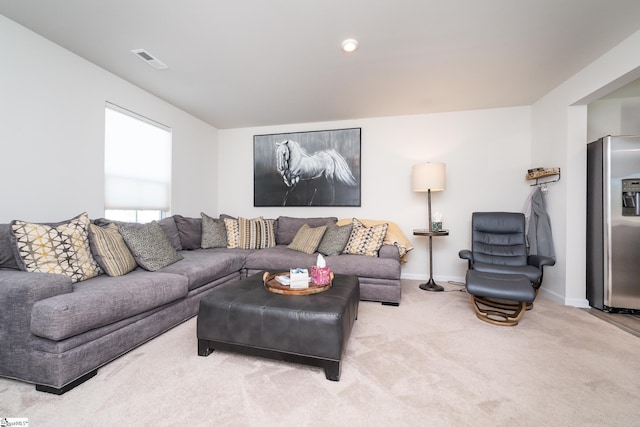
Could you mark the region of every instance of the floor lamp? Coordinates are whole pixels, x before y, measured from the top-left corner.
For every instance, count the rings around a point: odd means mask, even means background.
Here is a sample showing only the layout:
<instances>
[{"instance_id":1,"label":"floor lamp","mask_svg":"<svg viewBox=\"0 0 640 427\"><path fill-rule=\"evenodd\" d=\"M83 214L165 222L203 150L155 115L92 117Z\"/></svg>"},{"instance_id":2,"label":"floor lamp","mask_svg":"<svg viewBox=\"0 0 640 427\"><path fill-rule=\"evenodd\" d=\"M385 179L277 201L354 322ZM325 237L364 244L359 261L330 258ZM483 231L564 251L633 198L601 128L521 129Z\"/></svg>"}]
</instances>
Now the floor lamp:
<instances>
[{"instance_id":1,"label":"floor lamp","mask_svg":"<svg viewBox=\"0 0 640 427\"><path fill-rule=\"evenodd\" d=\"M432 244L433 231L432 226L431 195L431 191L444 191L446 187L446 163L428 162L414 165L412 168L412 188L414 192L427 192L428 202L428 227L429 247L429 260L430 276L428 282L421 284L420 288L424 290L433 291L442 291L445 289L433 280L433 267Z\"/></svg>"}]
</instances>

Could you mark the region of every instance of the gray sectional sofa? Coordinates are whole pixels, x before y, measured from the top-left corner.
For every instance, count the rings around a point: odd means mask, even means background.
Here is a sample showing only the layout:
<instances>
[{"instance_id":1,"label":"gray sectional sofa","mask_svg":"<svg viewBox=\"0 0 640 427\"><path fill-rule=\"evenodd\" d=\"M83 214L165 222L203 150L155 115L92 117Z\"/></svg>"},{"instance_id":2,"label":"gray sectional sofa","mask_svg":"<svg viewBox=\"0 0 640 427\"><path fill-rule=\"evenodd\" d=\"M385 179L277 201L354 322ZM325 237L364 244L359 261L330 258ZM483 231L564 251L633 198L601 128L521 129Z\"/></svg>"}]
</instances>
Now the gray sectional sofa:
<instances>
[{"instance_id":1,"label":"gray sectional sofa","mask_svg":"<svg viewBox=\"0 0 640 427\"><path fill-rule=\"evenodd\" d=\"M37 390L61 394L94 376L101 366L197 314L199 301L211 289L264 270L275 272L287 270L293 266L310 266L315 264L317 254L307 254L286 248L298 227L305 222L313 227L336 218L296 218L280 217L275 221L276 247L254 250L219 248L199 249L201 219L176 216L163 219L160 223L169 240L181 256L181 260L153 272L138 268L125 275L114 277L105 274L74 283L65 275L21 271L16 261L15 242L10 239L10 224L0 224L0 376L35 383ZM361 299L395 305L400 304L400 257L398 248L393 245L382 245L378 257L345 254L324 257L334 273L354 275L359 278Z\"/></svg>"}]
</instances>

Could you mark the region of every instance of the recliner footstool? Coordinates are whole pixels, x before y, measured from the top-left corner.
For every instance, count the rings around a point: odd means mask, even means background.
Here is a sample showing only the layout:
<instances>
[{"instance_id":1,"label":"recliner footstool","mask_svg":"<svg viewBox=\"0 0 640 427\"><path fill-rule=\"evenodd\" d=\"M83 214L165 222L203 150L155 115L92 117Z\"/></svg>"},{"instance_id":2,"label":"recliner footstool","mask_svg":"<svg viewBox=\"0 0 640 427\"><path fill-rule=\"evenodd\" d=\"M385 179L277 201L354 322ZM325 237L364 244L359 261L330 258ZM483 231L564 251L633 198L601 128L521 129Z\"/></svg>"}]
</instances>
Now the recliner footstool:
<instances>
[{"instance_id":1,"label":"recliner footstool","mask_svg":"<svg viewBox=\"0 0 640 427\"><path fill-rule=\"evenodd\" d=\"M356 276L335 274L331 289L312 295L282 295L273 293L265 289L262 272L214 289L200 301L197 323L198 355L207 356L215 349L230 351L323 367L327 379L336 381L340 379L342 357L356 317L360 298L359 281Z\"/></svg>"},{"instance_id":2,"label":"recliner footstool","mask_svg":"<svg viewBox=\"0 0 640 427\"><path fill-rule=\"evenodd\" d=\"M527 276L519 274L508 274L488 273L472 270L468 270L466 277L466 288L471 298L472 304L478 318L491 324L503 326L516 326L527 309L527 303L531 303L535 298L535 291ZM502 300L511 302L516 304L501 304L494 300ZM495 308L500 308L500 311Z\"/></svg>"}]
</instances>

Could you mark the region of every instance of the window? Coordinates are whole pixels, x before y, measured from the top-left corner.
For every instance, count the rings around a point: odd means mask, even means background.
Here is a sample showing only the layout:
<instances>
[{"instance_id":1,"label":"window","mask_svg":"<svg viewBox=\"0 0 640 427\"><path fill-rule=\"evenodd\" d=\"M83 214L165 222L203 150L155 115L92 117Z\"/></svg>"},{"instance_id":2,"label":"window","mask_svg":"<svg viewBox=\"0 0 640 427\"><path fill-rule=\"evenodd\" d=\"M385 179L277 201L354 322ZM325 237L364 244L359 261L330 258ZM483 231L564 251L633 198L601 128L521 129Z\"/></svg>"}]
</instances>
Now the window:
<instances>
[{"instance_id":1,"label":"window","mask_svg":"<svg viewBox=\"0 0 640 427\"><path fill-rule=\"evenodd\" d=\"M171 129L165 126L107 102L105 110L105 217L115 220L145 222L166 217L170 211L171 177L171 152L172 144Z\"/></svg>"}]
</instances>

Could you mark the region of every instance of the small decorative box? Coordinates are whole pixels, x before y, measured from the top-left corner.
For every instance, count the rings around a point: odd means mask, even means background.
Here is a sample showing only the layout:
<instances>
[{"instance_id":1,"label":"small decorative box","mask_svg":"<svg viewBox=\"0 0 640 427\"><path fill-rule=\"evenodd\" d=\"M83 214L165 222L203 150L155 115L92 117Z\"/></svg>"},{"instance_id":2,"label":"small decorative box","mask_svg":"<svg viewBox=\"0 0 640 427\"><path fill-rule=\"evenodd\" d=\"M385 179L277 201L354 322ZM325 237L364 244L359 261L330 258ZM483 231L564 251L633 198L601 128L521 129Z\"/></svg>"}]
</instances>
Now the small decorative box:
<instances>
[{"instance_id":1,"label":"small decorative box","mask_svg":"<svg viewBox=\"0 0 640 427\"><path fill-rule=\"evenodd\" d=\"M311 282L316 285L325 285L331 282L330 273L330 269L327 265L326 267L311 266Z\"/></svg>"}]
</instances>

